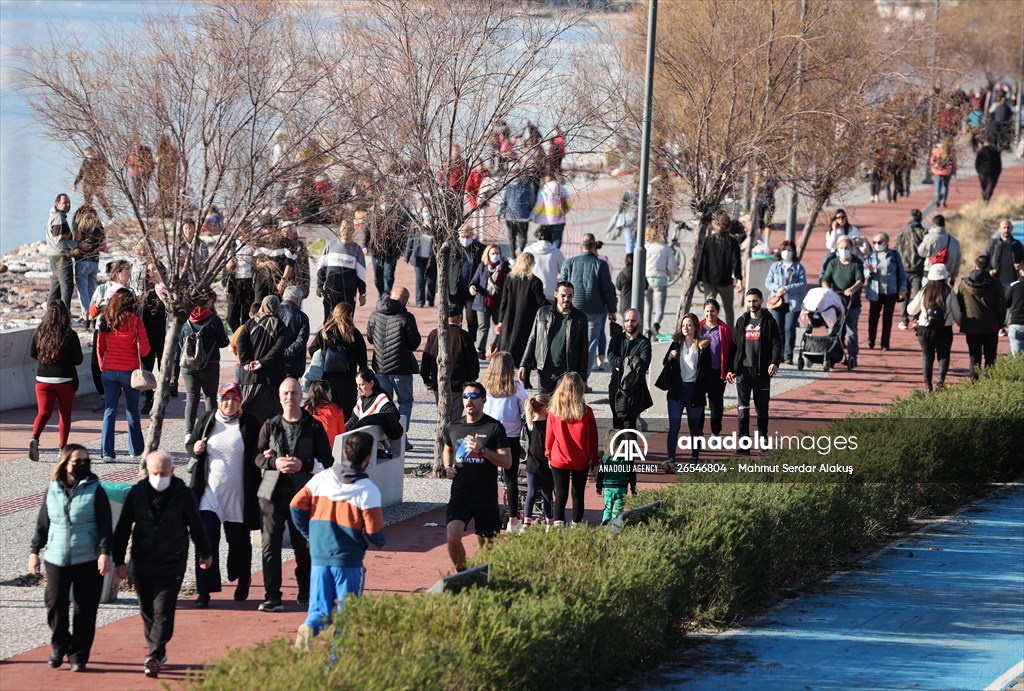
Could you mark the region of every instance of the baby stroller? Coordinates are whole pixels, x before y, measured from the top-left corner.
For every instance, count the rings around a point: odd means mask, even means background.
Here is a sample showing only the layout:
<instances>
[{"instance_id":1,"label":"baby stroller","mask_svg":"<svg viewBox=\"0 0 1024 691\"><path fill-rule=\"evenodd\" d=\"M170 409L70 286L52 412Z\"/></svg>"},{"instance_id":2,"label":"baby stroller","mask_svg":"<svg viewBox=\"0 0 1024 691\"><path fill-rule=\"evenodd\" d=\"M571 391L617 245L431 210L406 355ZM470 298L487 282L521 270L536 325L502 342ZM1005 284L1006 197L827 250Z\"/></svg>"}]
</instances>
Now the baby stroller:
<instances>
[{"instance_id":1,"label":"baby stroller","mask_svg":"<svg viewBox=\"0 0 1024 691\"><path fill-rule=\"evenodd\" d=\"M806 363L821 364L824 371L828 371L834 366L842 362L844 357L844 346L843 339L846 311L838 295L828 288L815 288L808 291L803 300L800 323L804 328L797 365L798 370L803 370ZM816 330L823 330L825 334L816 334Z\"/></svg>"}]
</instances>

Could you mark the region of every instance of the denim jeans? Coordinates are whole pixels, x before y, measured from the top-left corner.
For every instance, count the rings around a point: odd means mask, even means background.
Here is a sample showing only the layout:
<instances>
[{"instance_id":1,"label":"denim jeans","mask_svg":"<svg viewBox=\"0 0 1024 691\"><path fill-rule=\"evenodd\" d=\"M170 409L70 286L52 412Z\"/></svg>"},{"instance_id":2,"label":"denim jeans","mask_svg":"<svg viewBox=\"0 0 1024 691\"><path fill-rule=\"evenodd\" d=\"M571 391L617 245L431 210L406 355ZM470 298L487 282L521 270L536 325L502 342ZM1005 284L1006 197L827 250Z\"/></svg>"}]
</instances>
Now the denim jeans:
<instances>
[{"instance_id":1,"label":"denim jeans","mask_svg":"<svg viewBox=\"0 0 1024 691\"><path fill-rule=\"evenodd\" d=\"M856 358L859 353L858 334L859 318L861 310L860 306L848 310L846 317L846 327L845 327L847 342L847 356Z\"/></svg>"},{"instance_id":2,"label":"denim jeans","mask_svg":"<svg viewBox=\"0 0 1024 691\"><path fill-rule=\"evenodd\" d=\"M407 432L411 415L413 400L413 375L393 375L377 373L376 377L383 390L393 401L397 401L397 405L400 414L406 416L405 428Z\"/></svg>"},{"instance_id":3,"label":"denim jeans","mask_svg":"<svg viewBox=\"0 0 1024 691\"><path fill-rule=\"evenodd\" d=\"M75 281L78 293L83 316L87 314L92 295L96 288L99 263L98 261L84 260L76 260L74 265Z\"/></svg>"},{"instance_id":4,"label":"denim jeans","mask_svg":"<svg viewBox=\"0 0 1024 691\"><path fill-rule=\"evenodd\" d=\"M372 261L374 272L374 283L378 293L378 300L389 294L394 284L396 268L398 260L398 256L372 256Z\"/></svg>"},{"instance_id":5,"label":"denim jeans","mask_svg":"<svg viewBox=\"0 0 1024 691\"><path fill-rule=\"evenodd\" d=\"M551 230L551 243L557 248L561 247L565 225L564 222L560 224L554 224L546 226Z\"/></svg>"},{"instance_id":6,"label":"denim jeans","mask_svg":"<svg viewBox=\"0 0 1024 691\"><path fill-rule=\"evenodd\" d=\"M1024 324L1012 324L1008 326L1008 333L1010 344L1010 350L1012 355L1024 354Z\"/></svg>"},{"instance_id":7,"label":"denim jeans","mask_svg":"<svg viewBox=\"0 0 1024 691\"><path fill-rule=\"evenodd\" d=\"M427 304L432 307L435 301L437 285L437 273L436 266L429 266L420 264L414 260L415 280L415 303L419 308Z\"/></svg>"},{"instance_id":8,"label":"denim jeans","mask_svg":"<svg viewBox=\"0 0 1024 691\"><path fill-rule=\"evenodd\" d=\"M47 302L62 301L70 309L74 287L74 275L73 260L67 256L50 256L49 261L52 274Z\"/></svg>"},{"instance_id":9,"label":"denim jeans","mask_svg":"<svg viewBox=\"0 0 1024 691\"><path fill-rule=\"evenodd\" d=\"M636 246L636 241L635 226L629 223L623 230L623 235L625 246L625 250L626 254L633 254Z\"/></svg>"},{"instance_id":10,"label":"denim jeans","mask_svg":"<svg viewBox=\"0 0 1024 691\"><path fill-rule=\"evenodd\" d=\"M796 334L797 319L799 314L799 310L792 310L787 308L786 311L779 309L772 310L770 311L779 327L783 342L783 354L784 360L791 360L793 356L793 352Z\"/></svg>"},{"instance_id":11,"label":"denim jeans","mask_svg":"<svg viewBox=\"0 0 1024 691\"><path fill-rule=\"evenodd\" d=\"M141 427L140 403L140 392L131 387L131 371L123 370L104 370L101 376L104 388L105 404L102 426L101 454L105 457L116 457L114 445L115 425L118 406L122 392L124 391L129 435L129 454L137 457L142 455L144 443Z\"/></svg>"},{"instance_id":12,"label":"denim jeans","mask_svg":"<svg viewBox=\"0 0 1024 691\"><path fill-rule=\"evenodd\" d=\"M593 368L595 359L598 352L599 340L599 334L605 329L605 325L607 321L607 313L603 313L596 314L585 313L588 323L588 364L587 371L588 377Z\"/></svg>"},{"instance_id":13,"label":"denim jeans","mask_svg":"<svg viewBox=\"0 0 1024 691\"><path fill-rule=\"evenodd\" d=\"M675 460L683 412L686 412L688 428L692 443L698 437L702 436L700 423L703 409L691 404L695 388L695 383L682 383L682 400L666 399L669 418L669 426L667 438L667 455L670 462ZM691 457L697 457L698 453L695 447L691 452Z\"/></svg>"},{"instance_id":14,"label":"denim jeans","mask_svg":"<svg viewBox=\"0 0 1024 691\"><path fill-rule=\"evenodd\" d=\"M937 205L942 204L942 205L946 204L951 176L936 175L934 180L935 188L934 200Z\"/></svg>"}]
</instances>

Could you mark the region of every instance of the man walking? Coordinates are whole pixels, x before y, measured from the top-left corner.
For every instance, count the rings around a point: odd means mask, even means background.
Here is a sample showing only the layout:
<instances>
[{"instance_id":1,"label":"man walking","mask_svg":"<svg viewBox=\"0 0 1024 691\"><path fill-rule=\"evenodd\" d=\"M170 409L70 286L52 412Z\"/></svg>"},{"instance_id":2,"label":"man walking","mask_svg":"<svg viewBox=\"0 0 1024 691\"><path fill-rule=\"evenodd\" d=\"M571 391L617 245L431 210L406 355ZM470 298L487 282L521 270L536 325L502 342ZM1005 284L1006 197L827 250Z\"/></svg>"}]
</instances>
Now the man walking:
<instances>
[{"instance_id":1,"label":"man walking","mask_svg":"<svg viewBox=\"0 0 1024 691\"><path fill-rule=\"evenodd\" d=\"M698 274L701 289L707 299L718 298L722 306L726 322L732 325L734 316L734 287L737 283L742 284L742 254L738 241L728 233L732 223L728 213L720 209L715 215L715 224L717 232L708 236L703 247Z\"/></svg>"},{"instance_id":2,"label":"man walking","mask_svg":"<svg viewBox=\"0 0 1024 691\"><path fill-rule=\"evenodd\" d=\"M997 354L999 332L1005 322L1006 306L1006 296L1002 286L991 273L991 268L988 256L982 255L976 258L973 271L960 283L957 292L961 316L960 329L966 336L969 353L972 379L976 379L984 357L984 367L988 367L995 361Z\"/></svg>"},{"instance_id":3,"label":"man walking","mask_svg":"<svg viewBox=\"0 0 1024 691\"><path fill-rule=\"evenodd\" d=\"M283 360L284 364L285 376L289 377L300 378L305 370L306 346L309 339L310 331L309 317L300 309L303 297L301 288L297 285L290 285L283 290L282 300L278 310L278 317L294 336L294 340L285 347Z\"/></svg>"},{"instance_id":4,"label":"man walking","mask_svg":"<svg viewBox=\"0 0 1024 691\"><path fill-rule=\"evenodd\" d=\"M608 265L597 256L595 235L587 233L582 236L580 247L581 253L567 260L561 270L559 280L572 284L574 289L573 306L585 314L588 326L588 355L586 372L583 376L584 382L593 368L598 349L598 342L604 331L606 322L610 319L614 322L617 304L615 290Z\"/></svg>"},{"instance_id":5,"label":"man walking","mask_svg":"<svg viewBox=\"0 0 1024 691\"><path fill-rule=\"evenodd\" d=\"M945 230L945 219L943 215L937 215L933 217L931 229L925 235L918 247L918 254L924 259L927 266L941 263L945 265L950 277L951 283L955 283L961 262L961 249L959 241Z\"/></svg>"},{"instance_id":6,"label":"man walking","mask_svg":"<svg viewBox=\"0 0 1024 691\"><path fill-rule=\"evenodd\" d=\"M727 382L736 385L737 396L738 430L740 437L749 439L750 405L752 394L757 416L757 430L762 440L768 437L770 390L771 377L775 376L782 359L782 343L777 321L762 309L763 296L760 290L753 288L746 291L745 300L747 311L737 319L734 332L734 371L727 374ZM751 452L746 448L738 448L737 453L747 455Z\"/></svg>"},{"instance_id":7,"label":"man walking","mask_svg":"<svg viewBox=\"0 0 1024 691\"><path fill-rule=\"evenodd\" d=\"M462 391L466 419L453 421L446 426L443 462L447 478L453 481L446 516L448 553L457 571L464 571L466 555L462 541L469 523L472 519L479 543L498 534L500 527L497 493L497 468L507 469L511 467L510 445L503 424L483 413L487 394L483 385L474 381L466 384Z\"/></svg>"},{"instance_id":8,"label":"man walking","mask_svg":"<svg viewBox=\"0 0 1024 691\"><path fill-rule=\"evenodd\" d=\"M299 381L288 377L279 387L279 396L283 412L264 423L259 434L255 462L264 472L257 494L262 518L262 556L265 599L258 607L259 611L280 612L284 610L282 599L282 542L284 529L287 524L296 561L295 575L298 587L297 605L304 607L309 605L310 565L309 545L291 519L289 506L296 493L311 479L316 462L326 468L333 464L331 445L321 423L301 407L302 395Z\"/></svg>"},{"instance_id":9,"label":"man walking","mask_svg":"<svg viewBox=\"0 0 1024 691\"><path fill-rule=\"evenodd\" d=\"M456 420L460 415L463 408L460 396L465 382L477 380L479 373L479 360L476 356L474 345L467 332L462 327L462 309L456 306L449 307L448 330L448 365L451 376L448 420ZM438 329L434 329L428 334L423 351L421 370L421 376L427 389L434 395L436 401L440 402L437 358L439 351Z\"/></svg>"},{"instance_id":10,"label":"man walking","mask_svg":"<svg viewBox=\"0 0 1024 691\"><path fill-rule=\"evenodd\" d=\"M251 224L244 220L239 227L235 253L225 266L227 305L227 323L233 334L246 320L246 316L255 296L253 260L255 248L253 244Z\"/></svg>"},{"instance_id":11,"label":"man walking","mask_svg":"<svg viewBox=\"0 0 1024 691\"><path fill-rule=\"evenodd\" d=\"M917 208L910 211L911 219L907 226L900 230L895 239L894 248L902 258L907 279L908 292L903 303L901 318L899 328L905 331L908 327L910 318L906 308L921 289L926 267L925 259L918 253L917 249L924 237L926 232L921 222L923 213Z\"/></svg>"},{"instance_id":12,"label":"man walking","mask_svg":"<svg viewBox=\"0 0 1024 691\"><path fill-rule=\"evenodd\" d=\"M353 239L354 231L351 221L344 217L339 226L338 237L328 241L319 260L317 274L317 296L323 298L324 322L329 319L335 305L341 302L345 302L355 307L357 293L360 307L366 304L366 273L365 260L362 249Z\"/></svg>"},{"instance_id":13,"label":"man walking","mask_svg":"<svg viewBox=\"0 0 1024 691\"><path fill-rule=\"evenodd\" d=\"M194 543L201 569L209 569L212 563L212 554L195 497L182 480L174 476L172 458L164 451L153 451L146 458L147 477L132 487L127 496L114 535L114 558L119 578L127 578L125 556L130 538L135 586L148 647L148 654L144 663L144 672L147 677L157 677L166 661L166 647L173 634L176 604L187 565L189 538Z\"/></svg>"},{"instance_id":14,"label":"man walking","mask_svg":"<svg viewBox=\"0 0 1024 691\"><path fill-rule=\"evenodd\" d=\"M999 228L999 235L991 240L985 253L990 259L991 268L990 273L1002 286L1004 290L1008 290L1010 284L1017 280L1017 272L1015 265L1024 263L1024 245L1018 240L1012 237L1012 223L1008 218L1000 221Z\"/></svg>"},{"instance_id":15,"label":"man walking","mask_svg":"<svg viewBox=\"0 0 1024 691\"><path fill-rule=\"evenodd\" d=\"M375 311L370 316L367 327L367 340L374 346L372 365L381 386L390 398L397 401L399 412L406 417L405 428L407 432L413 404L413 377L419 370L414 351L420 346L421 338L415 318L406 308L410 295L407 288L397 285L392 288L390 296L381 301ZM407 450L412 450L407 441Z\"/></svg>"},{"instance_id":16,"label":"man walking","mask_svg":"<svg viewBox=\"0 0 1024 691\"><path fill-rule=\"evenodd\" d=\"M584 314L572 306L574 287L565 281L558 283L555 293L555 305L545 305L539 309L518 373L519 380L525 382L534 366L539 371L540 393L551 393L560 377L568 371L574 371L585 381L588 361L587 342L587 320Z\"/></svg>"},{"instance_id":17,"label":"man walking","mask_svg":"<svg viewBox=\"0 0 1024 691\"><path fill-rule=\"evenodd\" d=\"M623 332L612 337L608 346L608 357L612 370L609 394L612 413L612 427L616 429L636 429L637 419L641 413L653 404L647 384L647 375L652 359L651 339L641 333L642 318L638 310L630 309L624 313Z\"/></svg>"},{"instance_id":18,"label":"man walking","mask_svg":"<svg viewBox=\"0 0 1024 691\"><path fill-rule=\"evenodd\" d=\"M46 236L46 248L51 271L50 289L46 304L60 300L70 309L74 284L72 251L75 246L73 233L67 218L71 205L69 196L64 193L57 195L54 205L49 212Z\"/></svg>"}]
</instances>

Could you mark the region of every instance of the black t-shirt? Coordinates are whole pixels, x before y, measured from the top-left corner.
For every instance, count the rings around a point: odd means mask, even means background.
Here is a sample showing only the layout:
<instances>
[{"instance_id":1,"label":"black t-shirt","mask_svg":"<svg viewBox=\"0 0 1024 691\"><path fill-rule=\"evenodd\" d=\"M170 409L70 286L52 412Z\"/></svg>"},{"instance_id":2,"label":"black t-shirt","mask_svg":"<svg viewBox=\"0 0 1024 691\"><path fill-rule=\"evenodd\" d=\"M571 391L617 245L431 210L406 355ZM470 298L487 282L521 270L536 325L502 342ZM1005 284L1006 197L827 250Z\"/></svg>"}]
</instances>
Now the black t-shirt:
<instances>
[{"instance_id":1,"label":"black t-shirt","mask_svg":"<svg viewBox=\"0 0 1024 691\"><path fill-rule=\"evenodd\" d=\"M465 450L464 441L465 437L475 434L480 443L480 448L495 451L510 446L503 424L484 414L478 422L470 423L463 419L449 424L445 431L446 445L452 448L452 460L457 472L452 484L452 494L460 493L475 501L497 501L497 467L478 453L471 455Z\"/></svg>"},{"instance_id":2,"label":"black t-shirt","mask_svg":"<svg viewBox=\"0 0 1024 691\"><path fill-rule=\"evenodd\" d=\"M745 352L744 365L748 367L758 368L760 362L761 332L761 328L765 314L762 310L761 317L756 319L751 318L745 330L744 338L745 344Z\"/></svg>"},{"instance_id":3,"label":"black t-shirt","mask_svg":"<svg viewBox=\"0 0 1024 691\"><path fill-rule=\"evenodd\" d=\"M551 310L551 321L549 325L549 346L548 369L558 372L565 370L567 366L566 341L568 334L568 326L573 312L563 315L556 309Z\"/></svg>"}]
</instances>

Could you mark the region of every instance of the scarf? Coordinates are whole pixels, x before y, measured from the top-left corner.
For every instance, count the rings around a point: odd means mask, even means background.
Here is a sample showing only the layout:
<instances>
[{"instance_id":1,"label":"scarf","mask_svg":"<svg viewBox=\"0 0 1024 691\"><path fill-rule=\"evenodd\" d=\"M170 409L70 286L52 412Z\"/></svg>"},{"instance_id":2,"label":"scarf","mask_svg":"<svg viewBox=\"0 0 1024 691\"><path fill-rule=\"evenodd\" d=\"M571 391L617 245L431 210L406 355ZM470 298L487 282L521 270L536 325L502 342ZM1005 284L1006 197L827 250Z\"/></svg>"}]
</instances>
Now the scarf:
<instances>
[{"instance_id":1,"label":"scarf","mask_svg":"<svg viewBox=\"0 0 1024 691\"><path fill-rule=\"evenodd\" d=\"M487 293L485 297L485 305L487 309L498 309L498 296L500 292L504 277L504 262L500 260L495 264L487 263L488 276L486 289Z\"/></svg>"}]
</instances>

